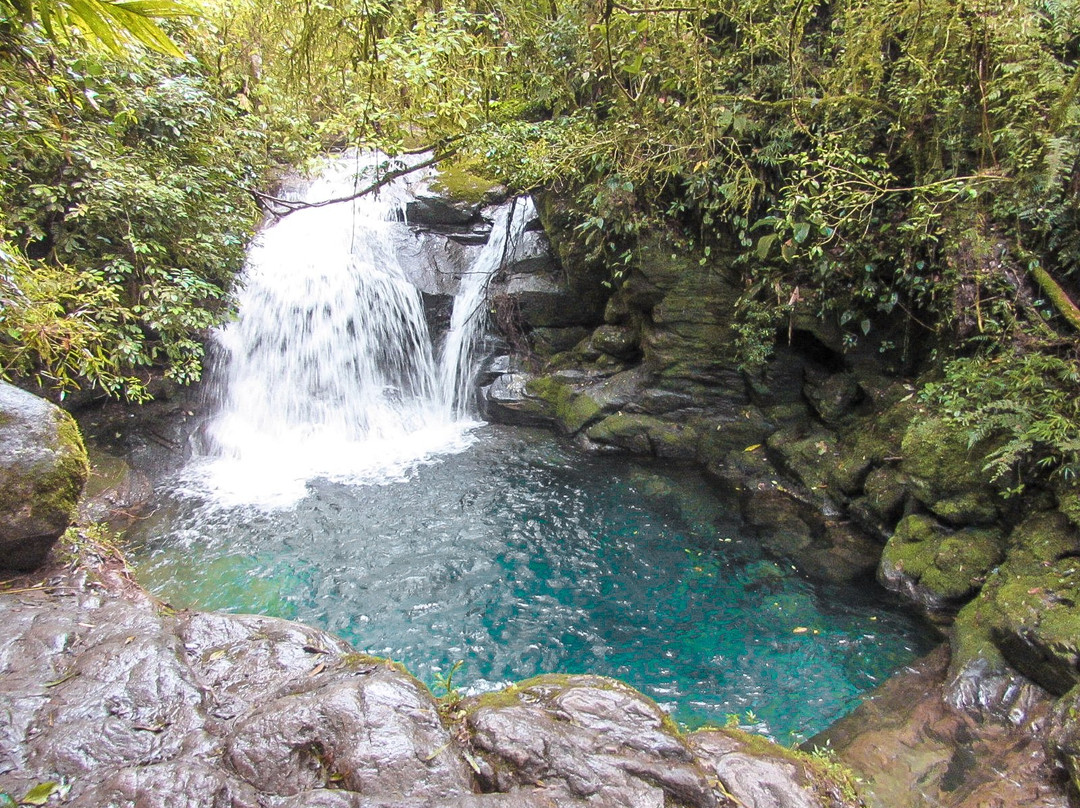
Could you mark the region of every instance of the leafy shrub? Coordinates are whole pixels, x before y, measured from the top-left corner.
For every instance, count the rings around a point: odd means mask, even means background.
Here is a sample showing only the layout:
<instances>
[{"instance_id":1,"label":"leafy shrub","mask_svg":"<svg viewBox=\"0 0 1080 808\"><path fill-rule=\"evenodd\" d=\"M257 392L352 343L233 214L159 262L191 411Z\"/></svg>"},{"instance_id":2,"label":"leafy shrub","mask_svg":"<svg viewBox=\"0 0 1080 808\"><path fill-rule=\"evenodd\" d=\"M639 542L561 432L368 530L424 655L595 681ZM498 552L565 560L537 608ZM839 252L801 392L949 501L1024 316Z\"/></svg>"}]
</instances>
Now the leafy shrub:
<instances>
[{"instance_id":1,"label":"leafy shrub","mask_svg":"<svg viewBox=\"0 0 1080 808\"><path fill-rule=\"evenodd\" d=\"M1032 477L1043 476L1074 482L1080 475L1080 374L1080 361L1041 352L1027 352L1017 355L1003 354L953 359L945 363L942 381L924 385L921 395L953 422L967 430L970 446L989 436L1001 437L1000 445L988 456L986 470L992 473L992 480L1007 483L1006 493L1020 493Z\"/></svg>"},{"instance_id":2,"label":"leafy shrub","mask_svg":"<svg viewBox=\"0 0 1080 808\"><path fill-rule=\"evenodd\" d=\"M203 332L229 315L228 290L243 261L244 249L258 215L246 191L266 162L261 124L216 90L195 61L181 62L152 54L133 54L123 58L35 41L31 32L0 52L0 297L0 374L34 376L60 394L88 383L114 395L143 398L147 367L161 366L169 376L185 383L200 377Z\"/></svg>"}]
</instances>

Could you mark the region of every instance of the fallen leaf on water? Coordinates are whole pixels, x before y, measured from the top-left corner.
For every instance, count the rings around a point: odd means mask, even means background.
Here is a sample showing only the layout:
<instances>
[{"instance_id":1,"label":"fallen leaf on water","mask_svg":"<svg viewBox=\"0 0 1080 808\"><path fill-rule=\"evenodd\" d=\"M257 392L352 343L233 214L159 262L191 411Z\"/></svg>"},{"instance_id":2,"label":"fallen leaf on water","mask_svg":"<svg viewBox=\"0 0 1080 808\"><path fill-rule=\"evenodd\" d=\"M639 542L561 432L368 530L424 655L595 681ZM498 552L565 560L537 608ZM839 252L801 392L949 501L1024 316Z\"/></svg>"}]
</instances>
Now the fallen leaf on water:
<instances>
[{"instance_id":1,"label":"fallen leaf on water","mask_svg":"<svg viewBox=\"0 0 1080 808\"><path fill-rule=\"evenodd\" d=\"M799 634L806 633L810 630L804 626L798 626L793 629L793 634Z\"/></svg>"}]
</instances>

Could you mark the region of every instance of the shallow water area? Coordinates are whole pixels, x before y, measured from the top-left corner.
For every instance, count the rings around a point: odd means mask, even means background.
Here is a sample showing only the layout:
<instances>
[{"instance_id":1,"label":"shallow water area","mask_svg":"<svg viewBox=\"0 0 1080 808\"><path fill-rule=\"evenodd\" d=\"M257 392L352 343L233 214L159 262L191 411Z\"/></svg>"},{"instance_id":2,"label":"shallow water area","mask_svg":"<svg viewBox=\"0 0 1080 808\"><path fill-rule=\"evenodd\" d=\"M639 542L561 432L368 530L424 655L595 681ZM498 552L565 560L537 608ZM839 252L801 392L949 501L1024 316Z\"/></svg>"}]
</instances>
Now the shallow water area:
<instances>
[{"instance_id":1,"label":"shallow water area","mask_svg":"<svg viewBox=\"0 0 1080 808\"><path fill-rule=\"evenodd\" d=\"M194 484L200 466L189 468L151 516L129 531L130 557L141 582L174 606L267 614L301 620L344 637L359 648L400 660L429 684L464 660L453 682L468 692L493 688L543 672L596 673L619 677L652 696L687 726L725 722L731 714L780 740L808 737L854 707L863 693L931 647L926 628L865 584L844 589L811 585L787 564L765 558L752 538L743 536L699 474L605 458L583 457L542 431L485 425L473 428L457 454L434 454L374 483L314 478L293 504L240 505L208 484Z\"/></svg>"}]
</instances>

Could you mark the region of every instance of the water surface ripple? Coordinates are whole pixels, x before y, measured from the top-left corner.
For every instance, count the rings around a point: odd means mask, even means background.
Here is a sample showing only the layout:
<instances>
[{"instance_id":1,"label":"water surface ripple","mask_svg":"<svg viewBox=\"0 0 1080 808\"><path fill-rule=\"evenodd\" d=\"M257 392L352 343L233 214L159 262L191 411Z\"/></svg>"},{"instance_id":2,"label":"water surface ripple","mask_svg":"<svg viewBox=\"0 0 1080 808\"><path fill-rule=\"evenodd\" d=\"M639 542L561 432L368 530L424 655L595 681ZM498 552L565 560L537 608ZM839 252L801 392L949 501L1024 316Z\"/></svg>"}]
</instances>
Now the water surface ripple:
<instances>
[{"instance_id":1,"label":"water surface ripple","mask_svg":"<svg viewBox=\"0 0 1080 808\"><path fill-rule=\"evenodd\" d=\"M291 508L272 510L214 504L182 486L131 534L133 562L143 583L175 606L261 613L302 620L344 637L362 649L401 660L428 683L458 660L465 660L456 681L470 689L486 689L544 672L590 672L616 676L649 693L688 726L725 721L730 713L782 740L810 735L855 706L861 694L930 647L926 629L866 585L847 589L810 585L787 564L765 558L752 539L741 535L700 476L613 460L580 457L543 432L484 426L466 452L417 467L407 479L381 485L309 482L308 495Z\"/></svg>"}]
</instances>

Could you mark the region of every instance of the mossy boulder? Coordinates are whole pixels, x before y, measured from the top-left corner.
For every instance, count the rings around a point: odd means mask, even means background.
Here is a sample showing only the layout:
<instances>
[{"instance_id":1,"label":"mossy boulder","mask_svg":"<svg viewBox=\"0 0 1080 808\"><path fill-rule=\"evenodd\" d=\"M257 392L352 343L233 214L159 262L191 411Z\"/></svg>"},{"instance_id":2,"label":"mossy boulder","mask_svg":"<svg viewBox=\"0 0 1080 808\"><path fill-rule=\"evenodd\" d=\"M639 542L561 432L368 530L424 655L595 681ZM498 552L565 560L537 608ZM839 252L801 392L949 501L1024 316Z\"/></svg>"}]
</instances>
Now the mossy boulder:
<instances>
[{"instance_id":1,"label":"mossy boulder","mask_svg":"<svg viewBox=\"0 0 1080 808\"><path fill-rule=\"evenodd\" d=\"M1080 686L1076 686L1057 702L1051 718L1051 726L1048 738L1049 753L1068 771L1074 788L1080 791Z\"/></svg>"},{"instance_id":2,"label":"mossy boulder","mask_svg":"<svg viewBox=\"0 0 1080 808\"><path fill-rule=\"evenodd\" d=\"M850 373L840 373L819 377L812 375L808 377L803 387L803 393L818 417L827 424L838 425L852 415L856 407L863 400L863 393L854 375Z\"/></svg>"},{"instance_id":3,"label":"mossy boulder","mask_svg":"<svg viewBox=\"0 0 1080 808\"><path fill-rule=\"evenodd\" d=\"M850 506L851 515L865 528L884 537L888 537L890 527L896 524L901 516L907 496L907 480L898 470L889 466L883 466L868 473L863 484L863 495L855 499Z\"/></svg>"},{"instance_id":4,"label":"mossy boulder","mask_svg":"<svg viewBox=\"0 0 1080 808\"><path fill-rule=\"evenodd\" d=\"M984 470L986 447L969 447L966 436L956 426L919 408L904 435L901 445L901 469L911 480L912 494L924 505L952 524L989 524L997 519L999 497L988 483Z\"/></svg>"},{"instance_id":5,"label":"mossy boulder","mask_svg":"<svg viewBox=\"0 0 1080 808\"><path fill-rule=\"evenodd\" d=\"M640 455L654 455L661 458L689 460L694 459L698 442L698 434L691 426L649 415L618 412L587 428L585 435L590 441L603 447L617 449Z\"/></svg>"},{"instance_id":6,"label":"mossy boulder","mask_svg":"<svg viewBox=\"0 0 1080 808\"><path fill-rule=\"evenodd\" d=\"M431 188L438 193L459 203L476 204L498 204L506 200L508 193L507 189L492 178L485 175L480 166L462 162L456 164L440 163L438 175L431 181Z\"/></svg>"},{"instance_id":7,"label":"mossy boulder","mask_svg":"<svg viewBox=\"0 0 1080 808\"><path fill-rule=\"evenodd\" d=\"M698 731L687 736L687 742L697 757L723 787L724 792L734 798L732 805L762 808L852 808L865 805L857 793L855 776L841 764L833 760L780 746L767 739L732 728L719 728Z\"/></svg>"},{"instance_id":8,"label":"mossy boulder","mask_svg":"<svg viewBox=\"0 0 1080 808\"><path fill-rule=\"evenodd\" d=\"M990 657L998 653L1012 666L1052 693L1062 694L1080 683L1080 552L1080 535L1060 512L1047 512L1030 516L1010 534L1007 560L990 575L976 598L957 617L958 647L964 658L977 654ZM984 648L989 642L993 650Z\"/></svg>"},{"instance_id":9,"label":"mossy boulder","mask_svg":"<svg viewBox=\"0 0 1080 808\"><path fill-rule=\"evenodd\" d=\"M767 444L770 455L782 469L796 478L812 493L822 497L829 493L831 470L835 469L839 461L836 434L830 430L821 427L796 424L776 431L768 439Z\"/></svg>"},{"instance_id":10,"label":"mossy boulder","mask_svg":"<svg viewBox=\"0 0 1080 808\"><path fill-rule=\"evenodd\" d=\"M925 608L937 610L957 605L975 594L990 572L1005 557L1001 534L997 530L972 528L952 531L929 516L913 514L903 518L886 545L878 571L879 579L887 588L901 593Z\"/></svg>"},{"instance_id":11,"label":"mossy boulder","mask_svg":"<svg viewBox=\"0 0 1080 808\"><path fill-rule=\"evenodd\" d=\"M49 550L74 518L76 507L88 474L87 456L77 425L68 414L43 399L0 381L0 569L31 570L42 563Z\"/></svg>"},{"instance_id":12,"label":"mossy boulder","mask_svg":"<svg viewBox=\"0 0 1080 808\"><path fill-rule=\"evenodd\" d=\"M560 428L568 434L574 434L602 415L602 407L598 402L580 390L569 380L555 376L538 376L527 381L525 388L528 395L544 403L549 414Z\"/></svg>"},{"instance_id":13,"label":"mossy boulder","mask_svg":"<svg viewBox=\"0 0 1080 808\"><path fill-rule=\"evenodd\" d=\"M565 327L537 327L530 330L528 336L529 343L534 355L541 357L551 357L574 349L577 345L590 336L591 332L589 328L584 326L569 326Z\"/></svg>"},{"instance_id":14,"label":"mossy boulder","mask_svg":"<svg viewBox=\"0 0 1080 808\"><path fill-rule=\"evenodd\" d=\"M604 354L620 359L632 359L640 352L638 330L630 326L610 325L604 325L594 331L591 338L591 344L594 349Z\"/></svg>"},{"instance_id":15,"label":"mossy boulder","mask_svg":"<svg viewBox=\"0 0 1080 808\"><path fill-rule=\"evenodd\" d=\"M706 466L720 462L732 452L740 454L755 453L764 454L763 446L772 427L758 408L748 404L715 410L689 419L689 423L696 429L700 439L697 445L697 460Z\"/></svg>"},{"instance_id":16,"label":"mossy boulder","mask_svg":"<svg viewBox=\"0 0 1080 808\"><path fill-rule=\"evenodd\" d=\"M1057 562L1036 574L1020 575L993 588L991 610L994 618L990 636L1011 664L1051 692L1060 693L1080 682L1080 604L1076 601L1080 588L1080 560L1073 558Z\"/></svg>"},{"instance_id":17,"label":"mossy boulder","mask_svg":"<svg viewBox=\"0 0 1080 808\"><path fill-rule=\"evenodd\" d=\"M852 423L839 433L836 462L830 469L830 483L834 490L853 496L863 491L873 470L882 468L893 469L900 460L902 440L919 413L909 389L901 385L894 385L886 391L878 393L878 398L887 401L892 399L893 403L880 412Z\"/></svg>"}]
</instances>

